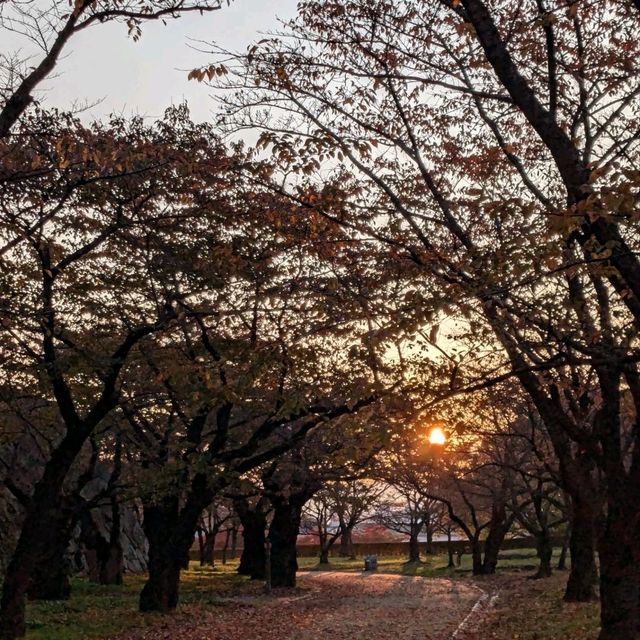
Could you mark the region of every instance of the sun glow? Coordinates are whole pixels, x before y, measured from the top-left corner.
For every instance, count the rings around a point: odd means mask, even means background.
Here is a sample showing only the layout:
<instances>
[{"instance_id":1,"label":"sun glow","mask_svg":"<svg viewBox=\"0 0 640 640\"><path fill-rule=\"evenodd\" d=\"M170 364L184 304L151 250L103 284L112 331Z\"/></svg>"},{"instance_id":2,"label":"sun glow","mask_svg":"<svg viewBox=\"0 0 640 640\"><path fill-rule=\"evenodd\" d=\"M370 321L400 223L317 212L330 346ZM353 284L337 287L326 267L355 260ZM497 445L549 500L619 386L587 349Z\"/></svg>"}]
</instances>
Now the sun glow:
<instances>
[{"instance_id":1,"label":"sun glow","mask_svg":"<svg viewBox=\"0 0 640 640\"><path fill-rule=\"evenodd\" d=\"M446 436L443 430L439 427L435 427L430 430L428 438L429 443L433 445L444 445L446 442Z\"/></svg>"}]
</instances>

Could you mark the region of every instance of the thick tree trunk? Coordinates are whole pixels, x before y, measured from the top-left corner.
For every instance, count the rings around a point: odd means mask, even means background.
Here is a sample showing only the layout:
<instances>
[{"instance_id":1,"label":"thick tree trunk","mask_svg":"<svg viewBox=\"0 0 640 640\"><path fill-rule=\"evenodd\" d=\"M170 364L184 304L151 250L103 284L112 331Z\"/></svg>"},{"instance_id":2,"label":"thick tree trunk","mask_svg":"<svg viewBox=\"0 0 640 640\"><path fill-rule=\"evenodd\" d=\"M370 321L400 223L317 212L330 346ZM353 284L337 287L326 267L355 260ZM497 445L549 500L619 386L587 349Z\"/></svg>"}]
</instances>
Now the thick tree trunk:
<instances>
[{"instance_id":1,"label":"thick tree trunk","mask_svg":"<svg viewBox=\"0 0 640 640\"><path fill-rule=\"evenodd\" d=\"M69 576L70 572L70 564L67 553L73 529L78 519L69 513L60 513L58 521L51 529L48 545L39 559L31 575L31 580L27 596L29 600L66 600L70 598L71 588Z\"/></svg>"},{"instance_id":2,"label":"thick tree trunk","mask_svg":"<svg viewBox=\"0 0 640 640\"><path fill-rule=\"evenodd\" d=\"M26 558L22 555L23 562L15 566L10 563L3 583L2 617L0 621L0 639L5 640L13 640L24 636L26 632L25 611L25 595L31 582Z\"/></svg>"},{"instance_id":3,"label":"thick tree trunk","mask_svg":"<svg viewBox=\"0 0 640 640\"><path fill-rule=\"evenodd\" d=\"M250 576L253 580L261 580L265 578L265 541L266 515L260 505L254 509L249 509L247 504L242 505L236 500L235 507L243 528L242 533L244 543L238 570L238 574Z\"/></svg>"},{"instance_id":4,"label":"thick tree trunk","mask_svg":"<svg viewBox=\"0 0 640 640\"><path fill-rule=\"evenodd\" d=\"M352 538L352 529L344 528L341 535L340 540L340 546L339 555L342 557L348 557L354 559L355 557L355 553Z\"/></svg>"},{"instance_id":5,"label":"thick tree trunk","mask_svg":"<svg viewBox=\"0 0 640 640\"><path fill-rule=\"evenodd\" d=\"M0 608L0 640L13 640L24 636L26 632L25 615L25 601L40 563L52 565L52 576L42 576L47 584L32 593L32 597L44 598L44 596L68 597L66 571L64 567L64 556L70 535L66 530L66 522L62 515L64 507L62 499L52 491L47 491L46 487L38 486L34 494L15 551L5 573ZM66 540L66 545L60 541Z\"/></svg>"},{"instance_id":6,"label":"thick tree trunk","mask_svg":"<svg viewBox=\"0 0 640 640\"><path fill-rule=\"evenodd\" d=\"M26 631L25 618L25 598L30 585L30 578L39 560L56 537L56 532L60 522L60 514L63 507L63 502L60 492L66 476L88 435L81 428L68 433L53 453L46 467L42 478L36 485L27 510L16 548L5 573L0 602L0 640L12 640L24 636Z\"/></svg>"},{"instance_id":7,"label":"thick tree trunk","mask_svg":"<svg viewBox=\"0 0 640 640\"><path fill-rule=\"evenodd\" d=\"M175 609L178 603L180 572L183 567L188 564L190 551L202 512L212 502L217 490L223 487L222 483L215 489L210 485L206 475L199 473L192 478L190 489L182 506L177 496L166 496L158 502L144 505L144 518L143 525L149 544L148 579L140 595L139 607L141 611L150 611L167 612Z\"/></svg>"},{"instance_id":8,"label":"thick tree trunk","mask_svg":"<svg viewBox=\"0 0 640 640\"><path fill-rule=\"evenodd\" d=\"M52 548L45 556L41 558L32 574L28 594L28 600L69 600L71 592L71 586L69 577L70 569L69 562L66 556L67 544L62 547Z\"/></svg>"},{"instance_id":9,"label":"thick tree trunk","mask_svg":"<svg viewBox=\"0 0 640 640\"><path fill-rule=\"evenodd\" d=\"M326 545L321 545L319 561L320 564L329 564L329 547L325 544Z\"/></svg>"},{"instance_id":10,"label":"thick tree trunk","mask_svg":"<svg viewBox=\"0 0 640 640\"><path fill-rule=\"evenodd\" d=\"M274 511L269 533L269 538L271 542L271 582L273 587L294 587L296 583L297 562L296 543L300 525L302 508L306 500L292 496L287 499L280 498L274 500Z\"/></svg>"},{"instance_id":11,"label":"thick tree trunk","mask_svg":"<svg viewBox=\"0 0 640 640\"><path fill-rule=\"evenodd\" d=\"M149 545L148 570L148 578L141 593L139 603L140 611L151 611L168 612L174 609L178 604L180 571L184 560L182 550L172 548L172 536L178 524L179 516L179 502L176 496L168 496L155 504L145 504L143 526Z\"/></svg>"},{"instance_id":12,"label":"thick tree trunk","mask_svg":"<svg viewBox=\"0 0 640 640\"><path fill-rule=\"evenodd\" d=\"M563 600L570 602L586 602L596 599L595 586L597 579L597 574L595 558L595 548L596 544L595 525L596 518L595 507L589 499L572 497L571 530L570 542L571 568Z\"/></svg>"},{"instance_id":13,"label":"thick tree trunk","mask_svg":"<svg viewBox=\"0 0 640 640\"><path fill-rule=\"evenodd\" d=\"M610 500L608 507L607 523L599 539L598 547L600 564L601 628L599 640L640 640L640 535L638 531L638 513L634 510L624 510L620 508L622 500L616 500L614 505Z\"/></svg>"}]
</instances>

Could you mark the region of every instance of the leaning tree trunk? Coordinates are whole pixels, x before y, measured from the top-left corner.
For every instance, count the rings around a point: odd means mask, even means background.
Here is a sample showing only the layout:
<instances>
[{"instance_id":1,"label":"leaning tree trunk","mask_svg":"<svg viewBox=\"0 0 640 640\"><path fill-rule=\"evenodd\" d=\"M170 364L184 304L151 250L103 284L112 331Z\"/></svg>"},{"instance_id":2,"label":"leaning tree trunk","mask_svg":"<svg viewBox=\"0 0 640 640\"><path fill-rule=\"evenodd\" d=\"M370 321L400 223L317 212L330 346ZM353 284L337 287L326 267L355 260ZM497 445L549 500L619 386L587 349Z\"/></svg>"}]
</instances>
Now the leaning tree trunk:
<instances>
[{"instance_id":1,"label":"leaning tree trunk","mask_svg":"<svg viewBox=\"0 0 640 640\"><path fill-rule=\"evenodd\" d=\"M271 583L273 587L294 587L296 583L296 573L298 567L296 553L296 543L300 525L302 510L305 500L292 496L288 499L282 498L274 499L274 508L273 517L269 531L269 537L271 544Z\"/></svg>"},{"instance_id":2,"label":"leaning tree trunk","mask_svg":"<svg viewBox=\"0 0 640 640\"><path fill-rule=\"evenodd\" d=\"M55 546L58 536L58 529L61 525L60 515L64 507L63 499L60 493L63 481L84 440L75 441L76 434L67 437L53 454L45 469L42 479L37 483L28 507L16 548L5 573L0 604L0 640L13 640L24 636L26 632L25 611L25 599L30 586L32 576L39 560L45 555L47 549Z\"/></svg>"},{"instance_id":3,"label":"leaning tree trunk","mask_svg":"<svg viewBox=\"0 0 640 640\"><path fill-rule=\"evenodd\" d=\"M265 532L267 524L266 515L260 506L250 510L247 504L242 504L236 500L235 508L242 524L243 548L238 569L238 574L250 576L252 580L263 580L265 576Z\"/></svg>"},{"instance_id":4,"label":"leaning tree trunk","mask_svg":"<svg viewBox=\"0 0 640 640\"><path fill-rule=\"evenodd\" d=\"M487 575L495 574L499 553L505 538L513 522L513 516L507 518L504 504L494 504L492 508L492 518L488 534L484 546L484 558L481 569L481 573Z\"/></svg>"},{"instance_id":5,"label":"leaning tree trunk","mask_svg":"<svg viewBox=\"0 0 640 640\"><path fill-rule=\"evenodd\" d=\"M565 601L572 602L586 602L596 599L595 586L597 579L597 573L595 560L596 540L596 509L592 499L583 496L579 497L572 496L571 527L570 544L571 568L564 596Z\"/></svg>"},{"instance_id":6,"label":"leaning tree trunk","mask_svg":"<svg viewBox=\"0 0 640 640\"><path fill-rule=\"evenodd\" d=\"M637 507L625 510L622 499L610 500L609 500L606 525L600 536L598 547L600 564L601 628L599 640L640 640L640 538Z\"/></svg>"}]
</instances>

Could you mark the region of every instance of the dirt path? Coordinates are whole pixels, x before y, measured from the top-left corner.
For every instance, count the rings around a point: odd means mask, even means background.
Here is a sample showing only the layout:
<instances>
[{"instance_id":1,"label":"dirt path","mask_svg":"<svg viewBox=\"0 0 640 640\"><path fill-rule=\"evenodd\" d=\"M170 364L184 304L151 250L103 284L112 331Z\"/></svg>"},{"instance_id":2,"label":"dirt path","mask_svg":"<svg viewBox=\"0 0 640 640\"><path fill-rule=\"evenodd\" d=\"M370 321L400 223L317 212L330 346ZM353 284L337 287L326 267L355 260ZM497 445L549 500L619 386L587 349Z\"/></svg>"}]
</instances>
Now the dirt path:
<instances>
[{"instance_id":1,"label":"dirt path","mask_svg":"<svg viewBox=\"0 0 640 640\"><path fill-rule=\"evenodd\" d=\"M184 607L176 616L161 619L150 628L122 636L120 640L238 640L385 640L398 638L404 640L450 640L483 593L477 587L445 579L429 579L394 575L329 572L307 572L300 574L299 589L283 597L243 596L222 599L215 608ZM466 640L467 635L458 633L455 640Z\"/></svg>"}]
</instances>

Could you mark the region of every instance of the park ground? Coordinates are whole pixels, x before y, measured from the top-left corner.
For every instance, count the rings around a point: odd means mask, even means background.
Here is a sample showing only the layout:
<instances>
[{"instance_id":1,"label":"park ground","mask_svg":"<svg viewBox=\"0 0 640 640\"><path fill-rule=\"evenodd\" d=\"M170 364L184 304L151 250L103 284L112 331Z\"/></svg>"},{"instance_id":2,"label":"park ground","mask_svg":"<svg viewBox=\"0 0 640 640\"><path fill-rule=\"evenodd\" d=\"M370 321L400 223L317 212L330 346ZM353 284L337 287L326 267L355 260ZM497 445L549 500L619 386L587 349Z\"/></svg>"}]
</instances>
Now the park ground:
<instances>
[{"instance_id":1,"label":"park ground","mask_svg":"<svg viewBox=\"0 0 640 640\"><path fill-rule=\"evenodd\" d=\"M491 577L473 578L465 559L459 569L447 569L445 556L430 557L427 561L409 565L398 558L380 558L378 574L362 574L362 560L333 559L329 567L318 567L316 559L302 558L299 586L292 590L278 590L268 596L263 593L263 585L236 575L234 562L208 569L193 565L183 575L180 606L174 615L140 614L136 611L137 599L144 576L127 576L123 587L101 587L80 579L75 580L72 598L66 602L29 603L27 640L161 640L165 639L186 640L304 640L314 638L385 640L391 636L411 640L542 640L596 640L598 628L598 608L596 604L568 604L562 602L562 593L567 574L560 571L547 580L528 580L535 566L533 551L519 550L504 553L500 574ZM481 603L469 617L470 611L479 599Z\"/></svg>"}]
</instances>

